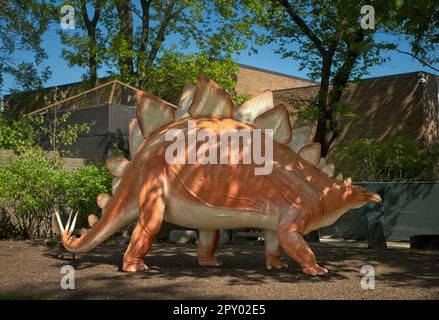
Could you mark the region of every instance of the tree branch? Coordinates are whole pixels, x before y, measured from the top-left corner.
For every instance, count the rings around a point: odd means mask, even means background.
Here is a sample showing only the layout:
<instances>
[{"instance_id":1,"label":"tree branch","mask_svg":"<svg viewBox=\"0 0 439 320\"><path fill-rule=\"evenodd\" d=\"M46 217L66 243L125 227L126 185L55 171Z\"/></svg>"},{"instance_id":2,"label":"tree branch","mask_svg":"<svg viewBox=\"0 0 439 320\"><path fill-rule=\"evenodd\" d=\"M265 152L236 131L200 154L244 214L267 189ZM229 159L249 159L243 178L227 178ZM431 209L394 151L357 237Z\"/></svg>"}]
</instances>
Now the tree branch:
<instances>
[{"instance_id":1,"label":"tree branch","mask_svg":"<svg viewBox=\"0 0 439 320\"><path fill-rule=\"evenodd\" d=\"M161 23L160 28L154 41L150 52L148 56L146 65L148 66L152 65L153 61L154 61L161 46L161 45L165 39L165 34L170 22L174 16L175 15L171 13L176 4L177 0L171 0L169 4L165 10L164 16L166 17L164 19Z\"/></svg>"},{"instance_id":2,"label":"tree branch","mask_svg":"<svg viewBox=\"0 0 439 320\"><path fill-rule=\"evenodd\" d=\"M431 64L425 60L415 55L410 52L408 52L401 50L397 48L394 48L390 50L392 50L396 51L400 53L408 55L420 62L421 64L430 68L436 71L437 72L439 72L439 69L435 67Z\"/></svg>"},{"instance_id":3,"label":"tree branch","mask_svg":"<svg viewBox=\"0 0 439 320\"><path fill-rule=\"evenodd\" d=\"M147 48L149 39L150 23L150 9L152 0L141 0L140 3L141 3L142 11L142 34L141 39L140 50L141 52L145 52Z\"/></svg>"},{"instance_id":4,"label":"tree branch","mask_svg":"<svg viewBox=\"0 0 439 320\"><path fill-rule=\"evenodd\" d=\"M328 50L328 55L329 53L332 57L333 56L342 37L344 32L344 29L345 21L343 21L340 26L337 30L332 39Z\"/></svg>"},{"instance_id":5,"label":"tree branch","mask_svg":"<svg viewBox=\"0 0 439 320\"><path fill-rule=\"evenodd\" d=\"M301 16L300 16L289 2L288 0L270 0L273 1L271 2L276 1L282 5L287 11L287 12L296 24L308 38L312 41L319 51L322 56L325 55L326 51L321 41L314 32L310 29Z\"/></svg>"}]
</instances>

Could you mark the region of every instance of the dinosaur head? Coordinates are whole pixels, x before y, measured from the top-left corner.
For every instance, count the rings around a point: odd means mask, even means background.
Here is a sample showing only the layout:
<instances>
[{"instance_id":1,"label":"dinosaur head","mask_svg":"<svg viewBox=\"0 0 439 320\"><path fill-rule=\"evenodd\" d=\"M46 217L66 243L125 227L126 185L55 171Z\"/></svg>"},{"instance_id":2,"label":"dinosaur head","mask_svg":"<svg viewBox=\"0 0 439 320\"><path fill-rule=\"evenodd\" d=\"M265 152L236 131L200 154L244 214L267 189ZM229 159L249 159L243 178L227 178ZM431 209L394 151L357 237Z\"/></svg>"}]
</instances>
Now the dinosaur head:
<instances>
[{"instance_id":1,"label":"dinosaur head","mask_svg":"<svg viewBox=\"0 0 439 320\"><path fill-rule=\"evenodd\" d=\"M327 210L327 214L330 218L331 223L338 219L342 215L352 209L359 208L366 204L369 200L376 203L382 202L381 198L378 194L371 192L360 186L352 184L351 177L343 181L333 183L333 185L325 188L324 192L325 202Z\"/></svg>"},{"instance_id":2,"label":"dinosaur head","mask_svg":"<svg viewBox=\"0 0 439 320\"><path fill-rule=\"evenodd\" d=\"M347 178L343 183L341 190L341 194L343 202L350 208L348 209L353 209L361 207L369 201L376 202L374 203L379 203L382 201L380 196L378 194L371 192L366 189L362 187L357 185L353 185L351 178Z\"/></svg>"}]
</instances>

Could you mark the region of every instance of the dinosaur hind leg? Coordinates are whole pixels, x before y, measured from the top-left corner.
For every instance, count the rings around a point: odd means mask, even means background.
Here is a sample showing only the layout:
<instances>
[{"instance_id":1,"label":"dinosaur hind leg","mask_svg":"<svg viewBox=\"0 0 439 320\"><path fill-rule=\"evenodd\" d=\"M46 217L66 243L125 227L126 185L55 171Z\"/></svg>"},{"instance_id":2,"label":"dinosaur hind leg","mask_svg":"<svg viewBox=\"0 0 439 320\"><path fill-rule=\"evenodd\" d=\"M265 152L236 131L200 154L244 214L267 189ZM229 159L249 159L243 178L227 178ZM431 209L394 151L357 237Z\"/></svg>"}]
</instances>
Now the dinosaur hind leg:
<instances>
[{"instance_id":1,"label":"dinosaur hind leg","mask_svg":"<svg viewBox=\"0 0 439 320\"><path fill-rule=\"evenodd\" d=\"M146 233L141 224L139 222L135 228L132 234L130 242L128 247L124 255L124 258L122 270L126 272L136 272L143 271L148 269L147 265L143 261L143 259L150 247L153 240L151 234Z\"/></svg>"},{"instance_id":2,"label":"dinosaur hind leg","mask_svg":"<svg viewBox=\"0 0 439 320\"><path fill-rule=\"evenodd\" d=\"M280 247L276 232L268 230L265 230L264 233L265 252L266 260L266 267L268 270L275 269L280 269L283 267L288 267L287 264L281 262L280 257Z\"/></svg>"},{"instance_id":3,"label":"dinosaur hind leg","mask_svg":"<svg viewBox=\"0 0 439 320\"><path fill-rule=\"evenodd\" d=\"M160 229L164 214L165 205L163 187L159 180L149 182L151 189L155 192L145 192L145 197L139 198L139 204L140 212L138 224L133 232L129 245L124 255L123 264L123 271L130 272L136 272L146 270L148 267L144 264L143 259L146 254L149 250L154 240Z\"/></svg>"},{"instance_id":4,"label":"dinosaur hind leg","mask_svg":"<svg viewBox=\"0 0 439 320\"><path fill-rule=\"evenodd\" d=\"M205 267L216 266L220 266L221 262L215 258L215 252L218 244L219 236L219 230L198 230L198 261L199 265Z\"/></svg>"}]
</instances>

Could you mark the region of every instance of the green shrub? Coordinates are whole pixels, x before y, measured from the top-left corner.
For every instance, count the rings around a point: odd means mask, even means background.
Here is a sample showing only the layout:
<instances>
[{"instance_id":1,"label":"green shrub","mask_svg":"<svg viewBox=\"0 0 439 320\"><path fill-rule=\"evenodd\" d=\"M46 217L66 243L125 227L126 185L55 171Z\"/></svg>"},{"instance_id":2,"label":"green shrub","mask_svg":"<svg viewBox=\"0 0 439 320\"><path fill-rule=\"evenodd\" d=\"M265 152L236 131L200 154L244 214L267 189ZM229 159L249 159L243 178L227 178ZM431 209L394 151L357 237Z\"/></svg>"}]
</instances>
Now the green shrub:
<instances>
[{"instance_id":1,"label":"green shrub","mask_svg":"<svg viewBox=\"0 0 439 320\"><path fill-rule=\"evenodd\" d=\"M17 232L15 226L12 221L10 216L6 210L6 208L0 207L0 239L11 238L13 238L17 236Z\"/></svg>"},{"instance_id":2,"label":"green shrub","mask_svg":"<svg viewBox=\"0 0 439 320\"><path fill-rule=\"evenodd\" d=\"M29 117L23 117L18 120L7 121L0 113L0 149L13 149L18 152L21 152L33 147L37 140L37 131L34 127L32 121Z\"/></svg>"},{"instance_id":3,"label":"green shrub","mask_svg":"<svg viewBox=\"0 0 439 320\"><path fill-rule=\"evenodd\" d=\"M355 140L347 144L338 146L335 153L335 157L340 160L342 164L340 168L344 174L348 174L354 179L360 181L397 181L401 182L410 181L428 181L435 180L435 165L439 159L439 145L428 149L420 149L413 140L401 134L394 134L384 141L380 141L366 138Z\"/></svg>"},{"instance_id":4,"label":"green shrub","mask_svg":"<svg viewBox=\"0 0 439 320\"><path fill-rule=\"evenodd\" d=\"M112 176L105 167L97 164L88 164L72 172L67 172L63 166L62 160L57 153L48 153L38 149L31 149L27 152L11 157L5 165L0 167L0 238L17 236L27 238L37 238L51 236L52 217L55 209L66 205L78 213L77 227L87 227L86 217L91 213L97 213L101 212L96 203L96 197L102 193L111 193Z\"/></svg>"},{"instance_id":5,"label":"green shrub","mask_svg":"<svg viewBox=\"0 0 439 320\"><path fill-rule=\"evenodd\" d=\"M9 219L15 227L16 234L25 238L42 237L49 236L51 232L51 221L54 208L58 206L64 202L64 196L67 184L68 174L62 167L59 158L53 157L49 158L42 150L35 149L31 149L26 152L18 156L11 157L6 165L0 167L0 207L6 210Z\"/></svg>"},{"instance_id":6,"label":"green shrub","mask_svg":"<svg viewBox=\"0 0 439 320\"><path fill-rule=\"evenodd\" d=\"M96 197L102 193L111 193L112 177L108 170L103 166L96 164L88 164L72 172L69 177L68 186L66 196L66 204L76 212L78 212L78 227L83 227L87 226L86 217L92 213L97 214L101 212L96 203Z\"/></svg>"}]
</instances>

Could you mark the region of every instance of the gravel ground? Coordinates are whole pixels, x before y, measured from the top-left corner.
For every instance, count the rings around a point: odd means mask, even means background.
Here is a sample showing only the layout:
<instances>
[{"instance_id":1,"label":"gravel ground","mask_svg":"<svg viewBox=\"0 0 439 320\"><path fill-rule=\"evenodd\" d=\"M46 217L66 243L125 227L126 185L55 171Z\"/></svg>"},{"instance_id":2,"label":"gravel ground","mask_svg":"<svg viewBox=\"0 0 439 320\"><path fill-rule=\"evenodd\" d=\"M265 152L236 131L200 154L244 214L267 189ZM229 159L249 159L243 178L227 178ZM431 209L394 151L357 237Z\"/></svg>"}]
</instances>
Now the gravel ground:
<instances>
[{"instance_id":1,"label":"gravel ground","mask_svg":"<svg viewBox=\"0 0 439 320\"><path fill-rule=\"evenodd\" d=\"M64 290L59 286L62 275L59 270L63 265L71 264L71 256L62 249L48 249L43 246L23 241L0 241L0 299L22 298L45 299L320 299L439 299L439 251L426 252L394 249L386 251L370 250L359 248L334 247L327 244L319 244L313 247L319 263L331 271L327 276L314 278L302 274L296 264L286 257L282 258L290 265L288 269L268 271L264 268L263 246L246 244L224 245L219 247L218 256L225 265L215 268L201 268L196 265L196 245L179 245L164 243L155 244L145 261L150 267L150 271L140 274L127 274L120 271L123 253L127 245L103 245L90 253L77 255L75 263L75 290ZM373 266L375 271L375 290L363 290L360 285L360 280L364 275L360 273L361 267L367 264Z\"/></svg>"}]
</instances>

